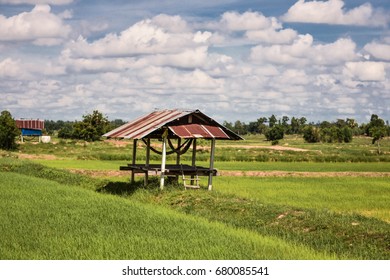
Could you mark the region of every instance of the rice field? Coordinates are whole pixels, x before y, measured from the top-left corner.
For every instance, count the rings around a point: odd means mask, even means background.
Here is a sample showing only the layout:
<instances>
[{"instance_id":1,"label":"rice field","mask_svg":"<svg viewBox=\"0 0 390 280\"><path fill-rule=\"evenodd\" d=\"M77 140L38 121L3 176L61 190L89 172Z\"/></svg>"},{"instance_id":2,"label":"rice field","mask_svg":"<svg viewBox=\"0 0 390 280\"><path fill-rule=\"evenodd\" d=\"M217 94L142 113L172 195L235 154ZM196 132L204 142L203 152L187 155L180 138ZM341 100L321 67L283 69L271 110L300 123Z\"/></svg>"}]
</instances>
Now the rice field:
<instances>
[{"instance_id":1,"label":"rice field","mask_svg":"<svg viewBox=\"0 0 390 280\"><path fill-rule=\"evenodd\" d=\"M188 216L160 206L146 204L109 195L104 195L77 187L63 185L52 181L14 173L0 172L2 179L0 186L0 231L2 235L0 242L0 259L154 259L326 259L333 259L332 255L315 251L305 246L293 244L274 237L262 236L245 229L236 229L223 224L209 221L203 218Z\"/></svg>"},{"instance_id":2,"label":"rice field","mask_svg":"<svg viewBox=\"0 0 390 280\"><path fill-rule=\"evenodd\" d=\"M200 181L204 188L198 191L184 191L180 184L173 183L160 192L157 180L147 188L142 188L142 177L138 177L134 185L129 184L129 172L118 172L118 166L128 164L132 148L131 142L114 142L80 143L73 141L61 141L47 145L30 143L22 144L18 152L10 153L0 152L0 233L0 259L353 259L390 259L390 140L384 139L381 156L376 154L368 139L360 138L350 144L308 144L297 138L287 138L276 148L255 137L250 137L244 148L241 142L217 144L216 166L222 176L214 177L213 192L207 192L207 180ZM198 165L208 166L209 151L202 147L198 154ZM141 145L137 160L144 161ZM157 156L151 163L159 163ZM184 157L183 162L188 164L188 158Z\"/></svg>"}]
</instances>

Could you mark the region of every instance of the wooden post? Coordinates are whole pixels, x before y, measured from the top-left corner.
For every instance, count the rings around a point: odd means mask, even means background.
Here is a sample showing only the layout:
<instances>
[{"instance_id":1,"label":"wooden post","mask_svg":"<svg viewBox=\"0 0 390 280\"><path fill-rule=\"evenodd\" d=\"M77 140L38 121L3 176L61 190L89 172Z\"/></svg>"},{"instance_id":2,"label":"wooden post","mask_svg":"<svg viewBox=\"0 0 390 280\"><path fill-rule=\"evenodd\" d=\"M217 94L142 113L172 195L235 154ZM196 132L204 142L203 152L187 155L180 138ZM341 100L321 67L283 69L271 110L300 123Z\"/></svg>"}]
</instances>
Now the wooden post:
<instances>
[{"instance_id":1,"label":"wooden post","mask_svg":"<svg viewBox=\"0 0 390 280\"><path fill-rule=\"evenodd\" d=\"M161 168L160 185L160 189L163 190L164 188L165 171L166 161L166 144L167 140L168 130L165 130L162 136L162 142L163 140L162 147L162 161Z\"/></svg>"},{"instance_id":2,"label":"wooden post","mask_svg":"<svg viewBox=\"0 0 390 280\"><path fill-rule=\"evenodd\" d=\"M210 166L208 182L208 190L211 191L212 189L212 184L213 172L214 166L215 148L215 144L216 140L214 138L211 140L211 144L210 161Z\"/></svg>"},{"instance_id":3,"label":"wooden post","mask_svg":"<svg viewBox=\"0 0 390 280\"><path fill-rule=\"evenodd\" d=\"M146 164L145 164L147 171L145 171L144 184L144 186L147 186L148 184L148 170L150 159L150 137L147 138L146 156Z\"/></svg>"},{"instance_id":4,"label":"wooden post","mask_svg":"<svg viewBox=\"0 0 390 280\"><path fill-rule=\"evenodd\" d=\"M178 165L180 164L181 155L180 152L181 138L178 138L178 142L177 146L178 152L177 150L176 165ZM176 178L177 184L179 181L179 175L177 175Z\"/></svg>"},{"instance_id":5,"label":"wooden post","mask_svg":"<svg viewBox=\"0 0 390 280\"><path fill-rule=\"evenodd\" d=\"M192 166L195 167L196 165L196 155L197 143L197 139L195 139L197 138L193 139L192 157Z\"/></svg>"},{"instance_id":6,"label":"wooden post","mask_svg":"<svg viewBox=\"0 0 390 280\"><path fill-rule=\"evenodd\" d=\"M132 165L135 165L136 163L136 157L137 143L137 139L134 139L133 142L133 150L132 161ZM131 177L131 183L134 183L135 172L133 168L132 170Z\"/></svg>"},{"instance_id":7,"label":"wooden post","mask_svg":"<svg viewBox=\"0 0 390 280\"><path fill-rule=\"evenodd\" d=\"M195 167L196 165L196 155L197 143L197 139L195 138L193 139L192 156L192 167ZM191 175L191 185L195 184L194 183L194 177L195 176Z\"/></svg>"}]
</instances>

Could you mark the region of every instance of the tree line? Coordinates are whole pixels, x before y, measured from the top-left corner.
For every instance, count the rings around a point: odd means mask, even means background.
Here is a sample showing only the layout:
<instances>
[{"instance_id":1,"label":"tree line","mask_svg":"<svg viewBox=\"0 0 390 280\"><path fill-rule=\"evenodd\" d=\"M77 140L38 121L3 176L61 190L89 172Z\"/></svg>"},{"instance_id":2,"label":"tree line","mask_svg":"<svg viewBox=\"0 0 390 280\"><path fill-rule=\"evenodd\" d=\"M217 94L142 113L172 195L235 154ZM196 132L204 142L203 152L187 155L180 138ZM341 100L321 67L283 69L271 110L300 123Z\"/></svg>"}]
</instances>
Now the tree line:
<instances>
[{"instance_id":1,"label":"tree line","mask_svg":"<svg viewBox=\"0 0 390 280\"><path fill-rule=\"evenodd\" d=\"M354 136L363 135L372 137L372 144L377 143L379 152L379 145L380 141L383 137L390 136L390 130L389 121L386 122L377 115L372 113L369 123L363 123L359 125L354 119L339 119L333 122L326 121L315 123L307 123L306 117L293 117L283 116L279 119L274 115L267 117L261 117L255 121L251 122L247 124L238 120L234 124L226 121L222 124L229 129L240 135L255 134L264 134L267 140L272 141L272 144L276 144L288 134L297 134L301 135L305 141L310 143L323 142L333 143L334 142L351 142ZM95 109L92 113L83 115L81 121L61 121L45 120L45 129L44 133L48 135L54 135L64 139L77 139L87 141L95 141L100 140L103 134L126 123L125 121L118 119L111 121L102 113ZM16 139L20 133L10 112L2 111L0 117L0 149L11 150L17 148Z\"/></svg>"},{"instance_id":2,"label":"tree line","mask_svg":"<svg viewBox=\"0 0 390 280\"><path fill-rule=\"evenodd\" d=\"M241 135L256 134L264 134L267 140L272 141L273 144L277 144L279 140L283 139L285 134L300 134L306 142L312 143L321 142L333 143L338 142L351 142L354 136L365 135L373 138L373 144L378 143L383 137L390 136L390 129L389 122L382 119L376 114L372 114L369 123L363 123L359 125L354 119L338 119L334 122L324 121L316 123L307 123L306 117L292 117L291 119L287 116L283 116L279 119L274 115L267 117L262 117L247 124L238 120L233 123L224 121L223 125L236 133Z\"/></svg>"}]
</instances>

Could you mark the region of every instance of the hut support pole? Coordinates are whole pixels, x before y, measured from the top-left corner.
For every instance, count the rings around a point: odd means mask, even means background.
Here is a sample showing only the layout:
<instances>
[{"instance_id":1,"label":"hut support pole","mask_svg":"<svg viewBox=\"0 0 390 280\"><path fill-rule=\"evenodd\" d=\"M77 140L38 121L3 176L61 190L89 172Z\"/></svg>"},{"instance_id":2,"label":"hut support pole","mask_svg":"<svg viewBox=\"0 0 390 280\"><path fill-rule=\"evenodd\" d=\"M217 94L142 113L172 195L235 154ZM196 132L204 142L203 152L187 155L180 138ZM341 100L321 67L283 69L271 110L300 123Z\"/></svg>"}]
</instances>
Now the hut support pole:
<instances>
[{"instance_id":1,"label":"hut support pole","mask_svg":"<svg viewBox=\"0 0 390 280\"><path fill-rule=\"evenodd\" d=\"M180 150L178 150L176 159L176 165L179 165L181 160L181 157ZM179 148L181 144L181 138L178 138L178 145L177 143L178 147L177 145L178 149L179 149ZM179 177L177 174L176 178L177 184L179 181Z\"/></svg>"},{"instance_id":2,"label":"hut support pole","mask_svg":"<svg viewBox=\"0 0 390 280\"><path fill-rule=\"evenodd\" d=\"M196 155L197 143L197 139L195 139L197 138L193 139L192 156L192 167L195 167L196 165ZM194 183L194 177L192 174L191 179L191 185L195 184Z\"/></svg>"},{"instance_id":3,"label":"hut support pole","mask_svg":"<svg viewBox=\"0 0 390 280\"><path fill-rule=\"evenodd\" d=\"M215 139L212 139L211 141L211 145L210 162L210 166L208 182L208 190L211 191L212 189L212 184L213 172L214 166L215 148Z\"/></svg>"},{"instance_id":4,"label":"hut support pole","mask_svg":"<svg viewBox=\"0 0 390 280\"><path fill-rule=\"evenodd\" d=\"M192 154L192 166L195 167L196 165L196 154L197 144L197 140L196 137L193 141Z\"/></svg>"},{"instance_id":5,"label":"hut support pole","mask_svg":"<svg viewBox=\"0 0 390 280\"><path fill-rule=\"evenodd\" d=\"M144 184L144 186L147 186L148 184L148 170L150 159L150 139L148 136L147 140L146 155L146 165L145 163L147 171L145 171Z\"/></svg>"},{"instance_id":6,"label":"hut support pole","mask_svg":"<svg viewBox=\"0 0 390 280\"><path fill-rule=\"evenodd\" d=\"M135 165L136 163L136 157L137 143L137 139L134 139L133 142L133 150L132 161L132 165ZM135 173L133 169L131 175L131 183L134 183L134 177Z\"/></svg>"},{"instance_id":7,"label":"hut support pole","mask_svg":"<svg viewBox=\"0 0 390 280\"><path fill-rule=\"evenodd\" d=\"M162 140L163 140L162 147L162 162L161 167L160 184L160 189L163 190L164 188L165 171L166 163L166 146L168 130L167 130L163 133Z\"/></svg>"}]
</instances>

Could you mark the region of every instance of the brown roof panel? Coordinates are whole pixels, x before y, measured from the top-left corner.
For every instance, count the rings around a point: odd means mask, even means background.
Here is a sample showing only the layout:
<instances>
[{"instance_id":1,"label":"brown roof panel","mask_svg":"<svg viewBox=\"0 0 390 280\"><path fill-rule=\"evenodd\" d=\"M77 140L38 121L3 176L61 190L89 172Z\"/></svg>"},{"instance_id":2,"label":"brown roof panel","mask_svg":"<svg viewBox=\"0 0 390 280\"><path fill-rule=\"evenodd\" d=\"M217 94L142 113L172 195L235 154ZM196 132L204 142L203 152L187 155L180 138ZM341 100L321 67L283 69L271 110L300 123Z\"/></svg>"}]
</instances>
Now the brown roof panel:
<instances>
[{"instance_id":1,"label":"brown roof panel","mask_svg":"<svg viewBox=\"0 0 390 280\"><path fill-rule=\"evenodd\" d=\"M210 134L214 136L214 138L225 139L230 139L230 137L225 133L221 127L219 127L208 125L203 125L204 128L208 130Z\"/></svg>"},{"instance_id":2,"label":"brown roof panel","mask_svg":"<svg viewBox=\"0 0 390 280\"><path fill-rule=\"evenodd\" d=\"M147 115L145 115L133 121L123 125L103 135L105 137L118 138L137 139L141 139L149 134L165 125L166 123L181 117L190 113L190 111L168 110L164 110L160 111L155 111Z\"/></svg>"},{"instance_id":3,"label":"brown roof panel","mask_svg":"<svg viewBox=\"0 0 390 280\"><path fill-rule=\"evenodd\" d=\"M200 138L211 139L213 138L220 139L243 140L240 136L236 134L202 113L198 110L181 110L176 109L172 110L167 110L155 111L151 113L134 120L103 135L105 137L112 138L141 139L145 137L161 137L162 132L164 127L168 128L176 137L185 138Z\"/></svg>"},{"instance_id":4,"label":"brown roof panel","mask_svg":"<svg viewBox=\"0 0 390 280\"><path fill-rule=\"evenodd\" d=\"M28 129L43 130L44 128L44 121L42 120L37 120L29 119L31 120L25 119L21 119L23 120L16 120L16 124L19 129Z\"/></svg>"},{"instance_id":5,"label":"brown roof panel","mask_svg":"<svg viewBox=\"0 0 390 280\"><path fill-rule=\"evenodd\" d=\"M208 125L192 124L186 124L188 125L169 126L169 129L176 135L181 138L201 138L210 139L214 138L223 139L230 139L230 137L219 127L212 126Z\"/></svg>"}]
</instances>

